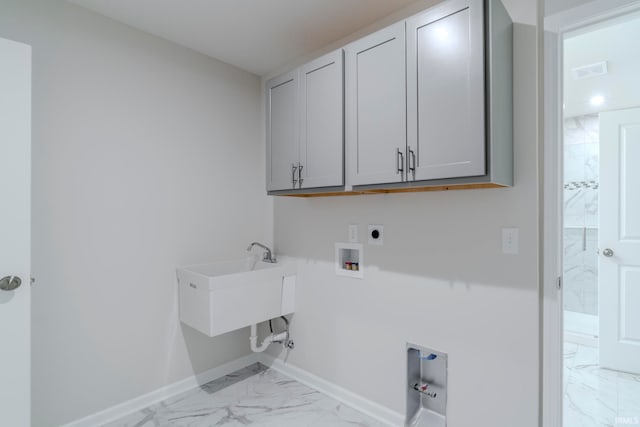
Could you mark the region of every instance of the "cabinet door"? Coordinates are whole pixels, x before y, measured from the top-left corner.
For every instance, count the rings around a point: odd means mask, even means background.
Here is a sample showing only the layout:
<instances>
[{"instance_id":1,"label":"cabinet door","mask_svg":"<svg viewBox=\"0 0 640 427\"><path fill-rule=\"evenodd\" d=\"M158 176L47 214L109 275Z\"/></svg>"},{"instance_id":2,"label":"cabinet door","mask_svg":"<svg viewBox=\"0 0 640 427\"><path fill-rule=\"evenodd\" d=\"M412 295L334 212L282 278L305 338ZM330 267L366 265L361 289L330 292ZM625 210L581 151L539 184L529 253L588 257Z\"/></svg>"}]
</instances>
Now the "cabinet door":
<instances>
[{"instance_id":1,"label":"cabinet door","mask_svg":"<svg viewBox=\"0 0 640 427\"><path fill-rule=\"evenodd\" d=\"M300 101L302 117L301 123L300 154L301 179L300 188L309 188L335 186L340 186L344 184L343 90L343 53L341 49L314 60L300 68Z\"/></svg>"},{"instance_id":2,"label":"cabinet door","mask_svg":"<svg viewBox=\"0 0 640 427\"><path fill-rule=\"evenodd\" d=\"M297 181L298 177L297 170L299 156L298 147L298 71L296 70L268 81L266 85L266 92L267 151L266 155L267 159L266 171L267 175L267 191L284 190L298 187Z\"/></svg>"},{"instance_id":3,"label":"cabinet door","mask_svg":"<svg viewBox=\"0 0 640 427\"><path fill-rule=\"evenodd\" d=\"M373 184L399 182L403 180L404 156L406 147L405 28L404 22L400 22L355 42L345 48L346 60L346 110L347 124L346 128L349 178L351 185Z\"/></svg>"},{"instance_id":4,"label":"cabinet door","mask_svg":"<svg viewBox=\"0 0 640 427\"><path fill-rule=\"evenodd\" d=\"M485 147L484 60L483 0L449 0L407 21L407 33L408 153L408 166L416 171L409 173L409 179L422 180L484 175L486 171Z\"/></svg>"}]
</instances>

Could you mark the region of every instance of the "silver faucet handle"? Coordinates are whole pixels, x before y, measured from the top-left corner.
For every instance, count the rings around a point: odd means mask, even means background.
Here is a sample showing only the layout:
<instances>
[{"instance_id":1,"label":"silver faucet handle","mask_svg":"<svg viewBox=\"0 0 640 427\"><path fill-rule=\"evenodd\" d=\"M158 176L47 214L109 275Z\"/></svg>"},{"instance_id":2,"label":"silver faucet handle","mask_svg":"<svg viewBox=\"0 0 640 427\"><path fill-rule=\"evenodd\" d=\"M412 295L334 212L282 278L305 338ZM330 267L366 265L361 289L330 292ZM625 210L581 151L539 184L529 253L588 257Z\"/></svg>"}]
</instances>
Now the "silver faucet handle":
<instances>
[{"instance_id":1,"label":"silver faucet handle","mask_svg":"<svg viewBox=\"0 0 640 427\"><path fill-rule=\"evenodd\" d=\"M265 262L275 263L276 261L275 257L269 247L261 243L257 242L252 242L247 249L247 251L252 251L250 250L254 247L252 246L258 246L265 250L262 261Z\"/></svg>"}]
</instances>

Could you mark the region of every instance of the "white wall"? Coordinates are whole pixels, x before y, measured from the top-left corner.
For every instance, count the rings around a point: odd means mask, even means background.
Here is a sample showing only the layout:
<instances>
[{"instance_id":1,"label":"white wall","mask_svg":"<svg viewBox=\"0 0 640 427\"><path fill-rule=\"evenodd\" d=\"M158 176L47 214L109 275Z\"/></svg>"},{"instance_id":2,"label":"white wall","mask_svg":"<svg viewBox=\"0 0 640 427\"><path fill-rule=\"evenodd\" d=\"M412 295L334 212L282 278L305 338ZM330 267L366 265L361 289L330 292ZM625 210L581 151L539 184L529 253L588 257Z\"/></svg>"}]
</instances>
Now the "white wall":
<instances>
[{"instance_id":1,"label":"white wall","mask_svg":"<svg viewBox=\"0 0 640 427\"><path fill-rule=\"evenodd\" d=\"M298 261L297 309L292 322L292 333L297 346L288 356L288 362L401 413L405 412L406 342L415 343L449 353L449 426L525 427L538 425L538 240L536 101L536 32L533 26L517 24L515 28L514 102L515 106L515 184L514 188L305 199L280 197L275 199L275 242L277 252L295 257ZM358 224L362 242L368 224L384 224L384 247L365 246L365 279L361 280L338 277L334 274L334 242L346 241L348 224ZM500 250L501 227L518 227L520 231L520 255L503 255Z\"/></svg>"},{"instance_id":2,"label":"white wall","mask_svg":"<svg viewBox=\"0 0 640 427\"><path fill-rule=\"evenodd\" d=\"M263 136L259 83L256 77L57 0L2 0L0 7L0 35L34 45L33 204L33 269L37 282L33 290L33 408L35 425L55 425L70 421L248 353L246 330L211 340L179 324L176 311L174 266L241 254L249 240L268 239L269 201L264 195ZM297 344L288 361L400 412L404 412L405 342L410 341L450 353L449 425L537 426L538 378L538 335L535 81L535 28L518 24L516 31L515 119L516 187L503 189L309 199L275 198L275 235L278 252L299 258L298 309L291 328ZM367 275L361 282L333 275L333 242L346 240L347 224L359 223L362 238L367 223L385 224L385 247L366 247ZM520 227L521 253L515 257L500 254L500 228L504 226Z\"/></svg>"},{"instance_id":3,"label":"white wall","mask_svg":"<svg viewBox=\"0 0 640 427\"><path fill-rule=\"evenodd\" d=\"M264 193L264 175L259 78L241 70L129 28L60 0L1 0L0 5L0 36L33 45L33 275L38 279L33 289L33 425L52 426L73 420L249 353L248 332L242 331L210 339L180 324L177 316L175 266L243 254L249 241L266 239L268 200Z\"/></svg>"}]
</instances>

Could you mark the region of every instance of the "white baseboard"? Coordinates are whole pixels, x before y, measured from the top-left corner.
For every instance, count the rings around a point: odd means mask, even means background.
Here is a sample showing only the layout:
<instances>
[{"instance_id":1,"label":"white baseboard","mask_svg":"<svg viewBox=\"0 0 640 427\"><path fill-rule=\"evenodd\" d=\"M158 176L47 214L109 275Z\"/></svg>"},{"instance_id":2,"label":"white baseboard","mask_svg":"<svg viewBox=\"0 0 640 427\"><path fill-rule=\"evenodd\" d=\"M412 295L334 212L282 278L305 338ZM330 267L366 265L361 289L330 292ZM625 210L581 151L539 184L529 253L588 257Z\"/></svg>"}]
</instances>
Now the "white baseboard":
<instances>
[{"instance_id":1,"label":"white baseboard","mask_svg":"<svg viewBox=\"0 0 640 427\"><path fill-rule=\"evenodd\" d=\"M576 344L581 345L593 347L598 347L599 340L598 337L576 333L566 332L565 330L564 337L564 341L567 342Z\"/></svg>"},{"instance_id":2,"label":"white baseboard","mask_svg":"<svg viewBox=\"0 0 640 427\"><path fill-rule=\"evenodd\" d=\"M401 414L379 404L365 398L337 385L323 379L300 368L285 363L280 359L275 358L265 353L260 353L258 361L264 365L276 370L293 379L339 401L381 422L390 426L404 426L404 416Z\"/></svg>"},{"instance_id":3,"label":"white baseboard","mask_svg":"<svg viewBox=\"0 0 640 427\"><path fill-rule=\"evenodd\" d=\"M62 427L94 427L115 421L132 413L184 392L258 362L276 370L291 378L343 403L389 426L404 426L404 416L400 414L297 367L287 364L282 361L264 353L254 353L169 385L88 416L65 425Z\"/></svg>"},{"instance_id":4,"label":"white baseboard","mask_svg":"<svg viewBox=\"0 0 640 427\"><path fill-rule=\"evenodd\" d=\"M199 374L184 379L151 392L93 414L65 425L64 427L93 427L102 425L119 419L134 412L138 411L166 399L179 394L256 363L259 361L258 354L250 354Z\"/></svg>"}]
</instances>

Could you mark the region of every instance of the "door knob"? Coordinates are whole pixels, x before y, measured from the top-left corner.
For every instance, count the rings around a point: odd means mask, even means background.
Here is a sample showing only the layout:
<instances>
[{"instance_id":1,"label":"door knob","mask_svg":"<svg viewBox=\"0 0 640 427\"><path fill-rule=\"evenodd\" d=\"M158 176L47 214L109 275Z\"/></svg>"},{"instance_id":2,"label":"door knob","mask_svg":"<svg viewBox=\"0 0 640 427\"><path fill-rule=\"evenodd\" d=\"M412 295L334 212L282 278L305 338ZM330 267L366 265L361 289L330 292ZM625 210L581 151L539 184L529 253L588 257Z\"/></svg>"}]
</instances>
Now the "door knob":
<instances>
[{"instance_id":1,"label":"door knob","mask_svg":"<svg viewBox=\"0 0 640 427\"><path fill-rule=\"evenodd\" d=\"M0 290L6 291L10 291L14 290L20 286L22 282L20 278L16 276L7 276L1 279L0 280Z\"/></svg>"},{"instance_id":2,"label":"door knob","mask_svg":"<svg viewBox=\"0 0 640 427\"><path fill-rule=\"evenodd\" d=\"M614 255L614 251L612 249L608 248L607 248L602 251L604 252L602 252L605 257L612 257Z\"/></svg>"}]
</instances>

